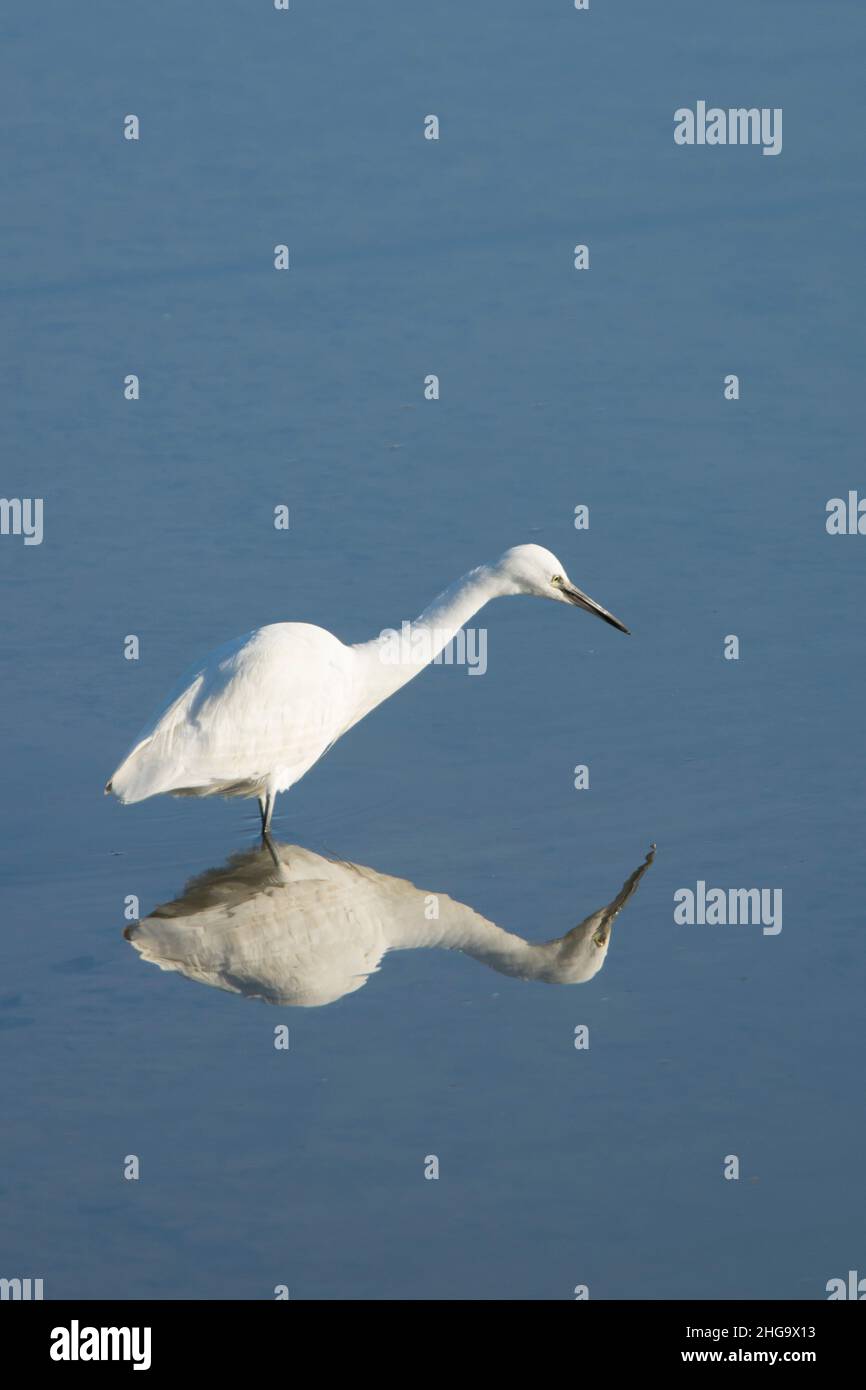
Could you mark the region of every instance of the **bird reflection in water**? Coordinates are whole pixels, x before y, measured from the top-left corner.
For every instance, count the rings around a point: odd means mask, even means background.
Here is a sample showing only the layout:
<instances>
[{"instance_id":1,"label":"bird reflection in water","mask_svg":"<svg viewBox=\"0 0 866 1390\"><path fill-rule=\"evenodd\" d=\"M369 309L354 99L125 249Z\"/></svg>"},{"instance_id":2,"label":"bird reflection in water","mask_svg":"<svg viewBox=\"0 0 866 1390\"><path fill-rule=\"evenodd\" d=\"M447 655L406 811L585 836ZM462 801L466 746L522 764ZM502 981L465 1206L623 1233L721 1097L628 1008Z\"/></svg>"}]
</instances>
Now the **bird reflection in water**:
<instances>
[{"instance_id":1,"label":"bird reflection in water","mask_svg":"<svg viewBox=\"0 0 866 1390\"><path fill-rule=\"evenodd\" d=\"M198 982L277 1005L311 1007L329 1004L362 987L389 951L435 947L459 951L503 975L555 984L584 983L599 973L607 955L613 923L654 858L655 844L612 901L559 938L538 944L500 928L469 907L442 893L425 892L407 881L362 866L325 857L310 850L269 840L263 847L233 855L225 865L191 879L182 896L126 928L124 934L143 959Z\"/></svg>"}]
</instances>

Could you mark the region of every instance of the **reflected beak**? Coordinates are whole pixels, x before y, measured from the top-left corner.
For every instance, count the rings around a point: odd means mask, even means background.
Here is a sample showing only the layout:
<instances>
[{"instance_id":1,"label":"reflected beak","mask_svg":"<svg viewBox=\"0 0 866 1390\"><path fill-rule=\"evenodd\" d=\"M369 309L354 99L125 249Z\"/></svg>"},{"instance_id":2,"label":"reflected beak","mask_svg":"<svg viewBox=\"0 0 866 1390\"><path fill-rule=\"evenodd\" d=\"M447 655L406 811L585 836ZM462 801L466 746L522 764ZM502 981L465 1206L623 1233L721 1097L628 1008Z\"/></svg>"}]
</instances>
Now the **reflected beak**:
<instances>
[{"instance_id":1,"label":"reflected beak","mask_svg":"<svg viewBox=\"0 0 866 1390\"><path fill-rule=\"evenodd\" d=\"M630 635L629 629L618 619L591 598L570 583L562 583L561 591L568 601L589 613L595 615L624 633Z\"/></svg>"}]
</instances>

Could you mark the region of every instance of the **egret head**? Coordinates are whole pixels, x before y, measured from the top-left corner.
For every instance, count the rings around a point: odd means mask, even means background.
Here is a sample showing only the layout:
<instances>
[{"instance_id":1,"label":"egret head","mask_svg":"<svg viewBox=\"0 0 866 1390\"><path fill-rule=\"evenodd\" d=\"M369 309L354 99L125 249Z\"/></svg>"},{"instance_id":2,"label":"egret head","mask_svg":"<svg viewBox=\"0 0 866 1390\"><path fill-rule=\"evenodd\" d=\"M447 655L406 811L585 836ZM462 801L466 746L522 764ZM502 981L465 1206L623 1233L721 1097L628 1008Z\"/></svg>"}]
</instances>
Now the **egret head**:
<instances>
[{"instance_id":1,"label":"egret head","mask_svg":"<svg viewBox=\"0 0 866 1390\"><path fill-rule=\"evenodd\" d=\"M607 955L614 921L636 891L638 885L655 858L656 846L652 843L642 864L629 876L616 896L609 904L592 914L561 938L537 945L532 948L536 958L534 977L553 983L582 983L592 978L602 967Z\"/></svg>"},{"instance_id":2,"label":"egret head","mask_svg":"<svg viewBox=\"0 0 866 1390\"><path fill-rule=\"evenodd\" d=\"M630 632L623 623L572 583L561 563L553 553L534 543L513 547L505 552L493 567L502 585L502 592L508 594L525 594L553 599L575 606L602 619L624 633Z\"/></svg>"},{"instance_id":3,"label":"egret head","mask_svg":"<svg viewBox=\"0 0 866 1390\"><path fill-rule=\"evenodd\" d=\"M613 918L616 914L603 909L571 930L564 937L537 947L542 966L539 971L539 977L551 983L569 984L584 983L593 978L601 969L605 962L610 941Z\"/></svg>"}]
</instances>

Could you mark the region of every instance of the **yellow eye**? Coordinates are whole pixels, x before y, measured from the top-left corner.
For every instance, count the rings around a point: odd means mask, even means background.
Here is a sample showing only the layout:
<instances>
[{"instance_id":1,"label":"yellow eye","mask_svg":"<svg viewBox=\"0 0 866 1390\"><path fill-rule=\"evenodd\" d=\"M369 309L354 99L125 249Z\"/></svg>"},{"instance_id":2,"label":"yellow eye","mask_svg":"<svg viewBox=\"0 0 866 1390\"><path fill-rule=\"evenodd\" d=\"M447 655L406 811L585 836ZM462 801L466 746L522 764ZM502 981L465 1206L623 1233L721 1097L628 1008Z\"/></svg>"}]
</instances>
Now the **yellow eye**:
<instances>
[{"instance_id":1,"label":"yellow eye","mask_svg":"<svg viewBox=\"0 0 866 1390\"><path fill-rule=\"evenodd\" d=\"M554 575L550 581L553 585L557 586L561 585L563 581L561 575Z\"/></svg>"}]
</instances>

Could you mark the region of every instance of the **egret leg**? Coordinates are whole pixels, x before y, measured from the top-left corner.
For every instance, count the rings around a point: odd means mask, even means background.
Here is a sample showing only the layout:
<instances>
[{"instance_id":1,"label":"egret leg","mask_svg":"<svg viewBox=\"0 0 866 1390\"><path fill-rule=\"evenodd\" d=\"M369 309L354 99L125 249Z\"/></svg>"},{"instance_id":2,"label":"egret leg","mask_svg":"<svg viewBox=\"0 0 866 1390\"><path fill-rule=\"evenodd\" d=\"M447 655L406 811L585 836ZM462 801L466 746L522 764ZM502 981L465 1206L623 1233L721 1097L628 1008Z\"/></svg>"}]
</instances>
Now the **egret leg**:
<instances>
[{"instance_id":1,"label":"egret leg","mask_svg":"<svg viewBox=\"0 0 866 1390\"><path fill-rule=\"evenodd\" d=\"M259 806L262 824L262 834L263 838L269 835L275 797L270 792L264 797L259 797Z\"/></svg>"}]
</instances>

